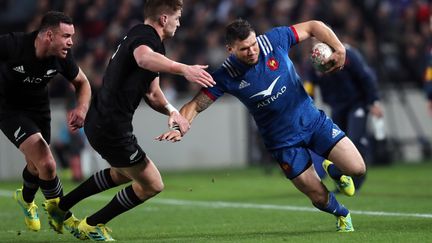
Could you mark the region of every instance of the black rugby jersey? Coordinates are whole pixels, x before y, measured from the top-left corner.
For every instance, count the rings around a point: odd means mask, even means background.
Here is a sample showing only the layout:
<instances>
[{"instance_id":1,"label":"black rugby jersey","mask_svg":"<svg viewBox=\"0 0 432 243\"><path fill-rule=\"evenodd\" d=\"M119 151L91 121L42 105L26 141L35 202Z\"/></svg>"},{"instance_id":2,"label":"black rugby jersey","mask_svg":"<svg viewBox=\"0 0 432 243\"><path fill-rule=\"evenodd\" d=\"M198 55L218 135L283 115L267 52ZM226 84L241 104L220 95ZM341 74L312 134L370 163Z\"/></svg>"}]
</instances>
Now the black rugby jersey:
<instances>
[{"instance_id":1,"label":"black rugby jersey","mask_svg":"<svg viewBox=\"0 0 432 243\"><path fill-rule=\"evenodd\" d=\"M72 56L71 51L69 51L65 59L54 57L50 57L43 59L38 59L36 56L35 44L34 43L38 32L30 33L12 33L0 36L0 94L1 98L0 111L0 115L11 110L21 110L28 111L45 112L49 111L48 82L58 73L62 74L66 79L73 80L78 75L79 69Z\"/></svg>"},{"instance_id":2,"label":"black rugby jersey","mask_svg":"<svg viewBox=\"0 0 432 243\"><path fill-rule=\"evenodd\" d=\"M93 100L94 106L97 110L102 122L115 127L122 127L128 130L133 129L131 124L133 115L144 95L148 90L151 83L160 74L140 68L136 62L133 53L135 49L141 45L145 45L149 47L154 51L159 53L165 56L165 48L159 36L154 28L148 25L142 24L138 24L131 29L123 39L117 48L109 63L104 76L102 86Z\"/></svg>"}]
</instances>

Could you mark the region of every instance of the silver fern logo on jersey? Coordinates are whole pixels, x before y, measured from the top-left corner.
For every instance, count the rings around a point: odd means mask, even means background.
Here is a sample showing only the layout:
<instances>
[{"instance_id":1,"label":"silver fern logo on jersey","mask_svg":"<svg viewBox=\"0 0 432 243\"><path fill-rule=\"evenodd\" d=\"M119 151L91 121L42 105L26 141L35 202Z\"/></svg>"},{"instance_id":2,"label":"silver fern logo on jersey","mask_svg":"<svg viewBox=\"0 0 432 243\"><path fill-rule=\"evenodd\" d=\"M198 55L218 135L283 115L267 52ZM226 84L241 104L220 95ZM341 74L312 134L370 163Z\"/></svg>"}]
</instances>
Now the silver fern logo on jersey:
<instances>
[{"instance_id":1,"label":"silver fern logo on jersey","mask_svg":"<svg viewBox=\"0 0 432 243\"><path fill-rule=\"evenodd\" d=\"M138 148L135 153L134 151L134 153L130 155L130 160L133 161L135 159L139 152Z\"/></svg>"}]
</instances>

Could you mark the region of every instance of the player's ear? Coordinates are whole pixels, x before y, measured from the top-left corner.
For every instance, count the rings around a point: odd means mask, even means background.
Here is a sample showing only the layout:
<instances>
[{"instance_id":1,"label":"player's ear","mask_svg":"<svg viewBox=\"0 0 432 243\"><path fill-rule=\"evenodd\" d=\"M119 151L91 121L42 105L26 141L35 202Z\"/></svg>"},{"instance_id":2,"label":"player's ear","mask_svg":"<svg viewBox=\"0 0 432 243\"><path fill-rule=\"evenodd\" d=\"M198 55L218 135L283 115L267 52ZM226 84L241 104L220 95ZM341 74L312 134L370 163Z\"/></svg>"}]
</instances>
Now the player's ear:
<instances>
[{"instance_id":1,"label":"player's ear","mask_svg":"<svg viewBox=\"0 0 432 243\"><path fill-rule=\"evenodd\" d=\"M227 44L226 46L226 50L230 53L232 53L233 49L231 45Z\"/></svg>"},{"instance_id":2,"label":"player's ear","mask_svg":"<svg viewBox=\"0 0 432 243\"><path fill-rule=\"evenodd\" d=\"M46 36L49 41L53 41L54 35L53 31L50 29L49 28L46 32Z\"/></svg>"},{"instance_id":3,"label":"player's ear","mask_svg":"<svg viewBox=\"0 0 432 243\"><path fill-rule=\"evenodd\" d=\"M168 16L164 14L159 17L159 21L160 25L164 27L166 24L168 20Z\"/></svg>"}]
</instances>

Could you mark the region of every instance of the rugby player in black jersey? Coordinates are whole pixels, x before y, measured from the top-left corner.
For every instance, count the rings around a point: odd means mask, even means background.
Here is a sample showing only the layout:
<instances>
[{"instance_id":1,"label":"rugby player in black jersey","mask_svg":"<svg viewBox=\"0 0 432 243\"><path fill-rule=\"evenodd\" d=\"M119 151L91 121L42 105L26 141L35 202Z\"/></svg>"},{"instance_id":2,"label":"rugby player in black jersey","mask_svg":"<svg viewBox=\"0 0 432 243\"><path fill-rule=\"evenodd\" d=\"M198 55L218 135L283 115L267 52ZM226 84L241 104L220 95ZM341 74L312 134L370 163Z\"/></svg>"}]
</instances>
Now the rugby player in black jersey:
<instances>
[{"instance_id":1,"label":"rugby player in black jersey","mask_svg":"<svg viewBox=\"0 0 432 243\"><path fill-rule=\"evenodd\" d=\"M144 15L145 19L143 24L139 24L133 27L122 40L112 56L105 73L102 87L93 97L92 103L85 124L85 132L92 147L110 164L110 168L99 171L58 201L52 200L45 201L49 205L53 225L61 225L69 217L61 218L68 210L84 198L128 182L132 181L132 184L120 190L106 206L93 214L83 219L79 225L77 238L89 238L96 241L108 241L113 240L105 225L109 221L118 215L135 207L162 191L164 187L161 176L155 165L138 144L133 132L132 122L133 114L143 98L150 107L159 112L168 115L170 127L175 125L180 132L185 133L189 128L189 123L166 99L159 85L159 72L164 72L182 75L188 80L199 84L205 87L211 86L215 83L210 74L203 70L208 66L196 65L187 65L173 61L165 57L164 40L173 37L178 26L183 4L181 0L148 0L145 5Z\"/></svg>"},{"instance_id":2,"label":"rugby player in black jersey","mask_svg":"<svg viewBox=\"0 0 432 243\"><path fill-rule=\"evenodd\" d=\"M68 114L68 124L72 130L82 128L89 105L91 96L90 86L86 76L77 65L71 54L71 48L73 44L74 27L71 18L60 12L48 12L42 19L41 24L38 30L30 33L8 33L0 36L0 128L7 137L24 155L27 164L22 172L23 182L23 187L14 193L14 198L23 209L25 216L25 223L30 230L37 232L40 228L40 222L34 200L36 192L40 188L46 199L58 198L63 195L63 187L56 173L56 163L49 148L50 138L50 109L47 83L57 74L61 74L75 86L77 100L77 106ZM72 216L67 222L76 224L76 219Z\"/></svg>"}]
</instances>

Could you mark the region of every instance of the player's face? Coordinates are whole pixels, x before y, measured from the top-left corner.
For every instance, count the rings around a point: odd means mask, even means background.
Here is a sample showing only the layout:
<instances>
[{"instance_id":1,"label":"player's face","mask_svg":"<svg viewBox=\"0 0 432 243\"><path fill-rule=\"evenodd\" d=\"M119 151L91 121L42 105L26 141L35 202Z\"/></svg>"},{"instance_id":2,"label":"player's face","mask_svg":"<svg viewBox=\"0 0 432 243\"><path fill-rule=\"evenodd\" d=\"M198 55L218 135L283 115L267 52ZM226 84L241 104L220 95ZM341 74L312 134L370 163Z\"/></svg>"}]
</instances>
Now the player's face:
<instances>
[{"instance_id":1,"label":"player's face","mask_svg":"<svg viewBox=\"0 0 432 243\"><path fill-rule=\"evenodd\" d=\"M174 36L177 29L180 25L181 10L177 10L174 14L170 15L166 15L166 22L164 28L163 27L165 37L170 38Z\"/></svg>"},{"instance_id":2,"label":"player's face","mask_svg":"<svg viewBox=\"0 0 432 243\"><path fill-rule=\"evenodd\" d=\"M249 36L244 40L240 41L240 40L235 41L232 45L228 45L228 49L229 53L234 54L239 60L248 65L254 65L258 62L259 52L259 47L256 39L256 35L255 32L251 32Z\"/></svg>"},{"instance_id":3,"label":"player's face","mask_svg":"<svg viewBox=\"0 0 432 243\"><path fill-rule=\"evenodd\" d=\"M50 49L49 53L54 56L60 57L61 58L65 58L68 52L71 48L73 44L72 36L74 35L74 26L68 24L62 23L61 22L59 27L52 30L48 32L50 43Z\"/></svg>"}]
</instances>

